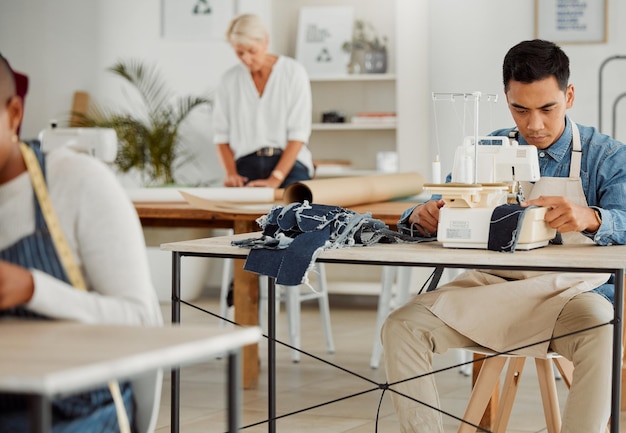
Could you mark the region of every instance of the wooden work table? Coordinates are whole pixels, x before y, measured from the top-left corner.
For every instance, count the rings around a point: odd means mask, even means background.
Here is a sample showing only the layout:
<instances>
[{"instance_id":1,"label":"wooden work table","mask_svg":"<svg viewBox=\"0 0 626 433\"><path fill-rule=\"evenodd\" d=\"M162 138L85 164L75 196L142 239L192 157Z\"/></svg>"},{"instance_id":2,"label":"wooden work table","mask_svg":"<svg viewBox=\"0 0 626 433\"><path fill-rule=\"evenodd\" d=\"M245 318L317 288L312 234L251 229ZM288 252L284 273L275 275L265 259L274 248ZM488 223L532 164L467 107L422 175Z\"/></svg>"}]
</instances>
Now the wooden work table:
<instances>
[{"instance_id":1,"label":"wooden work table","mask_svg":"<svg viewBox=\"0 0 626 433\"><path fill-rule=\"evenodd\" d=\"M247 213L209 211L195 208L185 202L136 202L134 204L143 227L177 227L200 228L234 228L236 233L243 233L257 230L256 219L267 212ZM382 221L394 228L402 211L418 203L403 201L390 201L385 202L357 205L348 208L360 213L371 212L373 217ZM236 230L238 224L248 224L251 230Z\"/></svg>"}]
</instances>

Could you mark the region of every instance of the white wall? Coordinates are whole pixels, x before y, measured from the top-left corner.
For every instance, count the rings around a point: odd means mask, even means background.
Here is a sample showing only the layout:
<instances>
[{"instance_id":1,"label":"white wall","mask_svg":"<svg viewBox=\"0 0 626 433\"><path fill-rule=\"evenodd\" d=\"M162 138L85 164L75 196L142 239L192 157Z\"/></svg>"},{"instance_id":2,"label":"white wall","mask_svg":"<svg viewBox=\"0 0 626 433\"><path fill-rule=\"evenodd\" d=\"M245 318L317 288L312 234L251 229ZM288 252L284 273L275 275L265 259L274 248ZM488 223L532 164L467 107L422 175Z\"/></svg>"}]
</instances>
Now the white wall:
<instances>
[{"instance_id":1,"label":"white wall","mask_svg":"<svg viewBox=\"0 0 626 433\"><path fill-rule=\"evenodd\" d=\"M430 65L430 87L433 92L471 92L476 90L500 95L500 100L493 108L493 114L481 109L481 117L485 122L485 131L513 125L502 91L501 64L507 50L520 41L534 38L534 0L430 0L430 52L428 57ZM598 126L598 69L604 59L615 54L626 54L626 29L622 24L626 18L626 3L620 0L608 0L608 42L601 44L566 44L560 45L570 58L571 82L575 87L575 105L568 113L574 121L591 126ZM626 82L623 78L626 71L626 61L612 63L606 68L602 132L610 133L611 127L610 118L611 104L616 95L626 91ZM448 116L448 122L439 127L440 137L442 129L459 124ZM626 127L622 127L615 136L626 142ZM445 107L437 105L437 117L445 114ZM626 120L626 106L621 106L621 118ZM433 153L435 138L433 131L431 143Z\"/></svg>"},{"instance_id":2,"label":"white wall","mask_svg":"<svg viewBox=\"0 0 626 433\"><path fill-rule=\"evenodd\" d=\"M86 90L99 102L123 103L122 82L104 69L119 59L135 57L157 64L169 84L180 94L200 94L213 90L222 72L237 61L225 41L180 42L163 39L160 34L161 2L156 0L3 0L0 6L0 50L17 69L27 73L31 80L23 131L24 138L34 137L52 119L66 119L74 90ZM386 0L318 0L315 4L357 4L357 13L374 21L382 33L388 34L393 45L401 46L403 55L414 55L415 59L394 59L397 50L390 50L391 64L405 64L403 72L398 71L399 94L412 94L418 101L397 103L409 110L420 126L405 134L400 133L398 147L414 155L423 154L425 162L436 152L432 103L429 99L430 92L469 92L477 90L502 95L491 113L480 111L487 128L512 125L501 91L501 61L507 49L518 41L534 37L534 0L396 0L397 34ZM626 3L619 0L608 0L608 43L563 45L571 60L572 82L576 87L576 104L569 114L578 122L591 125L598 124L598 67L604 59L614 54L626 54L626 28L621 24L626 18ZM187 180L210 180L222 175L211 142L210 112L204 110L196 113L187 132L197 155L197 167L184 171ZM276 28L295 27L296 5L312 3L306 0L237 0L242 10L254 9ZM622 78L626 69L626 62L615 62L605 72L604 132L610 132L610 114L612 99L626 88ZM294 55L295 39L290 37L286 40L273 40L272 46L276 52ZM457 122L438 111L439 128L448 129ZM617 137L626 140L626 127L618 128ZM428 125L431 133L422 131Z\"/></svg>"},{"instance_id":3,"label":"white wall","mask_svg":"<svg viewBox=\"0 0 626 433\"><path fill-rule=\"evenodd\" d=\"M14 68L29 75L30 87L26 103L26 113L22 129L22 138L34 138L53 118L62 123L68 120L74 91L81 90L89 92L93 101L118 108L129 99L128 88L122 80L105 69L119 60L136 58L157 66L166 82L177 95L210 93L216 86L222 73L238 61L225 40L185 41L166 39L161 36L161 2L154 0L53 0L3 0L0 6L0 52L8 58ZM210 110L203 107L193 113L183 132L186 146L196 157L192 163L178 171L178 179L189 182L207 182L223 176L211 139ZM271 22L268 0L238 0L239 12L252 11L258 13Z\"/></svg>"}]
</instances>

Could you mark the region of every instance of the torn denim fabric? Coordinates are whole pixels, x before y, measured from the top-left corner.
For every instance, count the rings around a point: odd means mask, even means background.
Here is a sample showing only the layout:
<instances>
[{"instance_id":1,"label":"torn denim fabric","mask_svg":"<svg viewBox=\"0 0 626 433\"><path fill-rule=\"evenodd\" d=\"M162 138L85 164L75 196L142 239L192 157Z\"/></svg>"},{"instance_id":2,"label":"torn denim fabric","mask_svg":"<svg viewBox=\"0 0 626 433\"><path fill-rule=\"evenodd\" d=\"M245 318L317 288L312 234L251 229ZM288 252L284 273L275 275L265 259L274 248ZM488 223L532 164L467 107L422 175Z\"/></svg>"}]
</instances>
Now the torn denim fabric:
<instances>
[{"instance_id":1,"label":"torn denim fabric","mask_svg":"<svg viewBox=\"0 0 626 433\"><path fill-rule=\"evenodd\" d=\"M307 284L307 273L313 265L317 256L325 249L372 245L376 243L413 243L434 240L413 237L390 230L382 221L372 218L370 213L360 214L342 207L319 204L313 204L306 201L292 203L285 206L275 206L265 215L256 221L263 230L261 237L232 241L233 245L251 249L243 269L259 274L274 277L277 284L292 285Z\"/></svg>"},{"instance_id":2,"label":"torn denim fabric","mask_svg":"<svg viewBox=\"0 0 626 433\"><path fill-rule=\"evenodd\" d=\"M527 210L536 206L523 207L517 204L505 204L496 207L491 216L488 240L488 250L503 252L514 252L516 248L521 231L524 217Z\"/></svg>"}]
</instances>

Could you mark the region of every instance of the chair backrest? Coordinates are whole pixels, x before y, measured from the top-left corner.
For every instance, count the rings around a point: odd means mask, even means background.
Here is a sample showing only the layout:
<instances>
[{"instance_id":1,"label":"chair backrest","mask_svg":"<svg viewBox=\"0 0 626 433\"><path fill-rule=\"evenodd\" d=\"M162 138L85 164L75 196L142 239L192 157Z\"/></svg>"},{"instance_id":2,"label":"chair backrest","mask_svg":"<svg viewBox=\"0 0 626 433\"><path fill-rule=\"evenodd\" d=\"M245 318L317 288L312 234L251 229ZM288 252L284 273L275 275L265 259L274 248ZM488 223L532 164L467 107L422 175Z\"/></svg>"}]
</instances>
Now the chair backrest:
<instances>
[{"instance_id":1,"label":"chair backrest","mask_svg":"<svg viewBox=\"0 0 626 433\"><path fill-rule=\"evenodd\" d=\"M136 418L135 422L138 433L153 433L156 427L157 419L161 396L163 374L162 370L141 374L131 380L136 404Z\"/></svg>"}]
</instances>

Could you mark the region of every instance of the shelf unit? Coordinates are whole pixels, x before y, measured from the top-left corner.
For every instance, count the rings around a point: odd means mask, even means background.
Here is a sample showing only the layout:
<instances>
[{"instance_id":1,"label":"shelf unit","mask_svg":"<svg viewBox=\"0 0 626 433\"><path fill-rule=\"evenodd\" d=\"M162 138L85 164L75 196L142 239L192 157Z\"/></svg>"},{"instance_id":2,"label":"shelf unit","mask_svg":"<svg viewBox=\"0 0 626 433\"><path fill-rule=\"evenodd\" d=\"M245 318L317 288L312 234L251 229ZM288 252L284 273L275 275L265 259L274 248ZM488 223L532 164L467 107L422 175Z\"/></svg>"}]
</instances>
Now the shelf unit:
<instances>
[{"instance_id":1,"label":"shelf unit","mask_svg":"<svg viewBox=\"0 0 626 433\"><path fill-rule=\"evenodd\" d=\"M346 74L341 75L310 77L313 101L313 119L311 139L309 144L315 158L319 160L329 159L333 160L340 159L350 161L354 170L376 170L376 154L381 151L396 151L396 137L397 121L388 121L377 123L351 123L350 118L358 112L396 112L396 74ZM346 119L346 123L321 123L322 113L333 110L342 113Z\"/></svg>"},{"instance_id":2,"label":"shelf unit","mask_svg":"<svg viewBox=\"0 0 626 433\"><path fill-rule=\"evenodd\" d=\"M367 74L352 74L332 75L326 76L310 77L310 82L321 82L344 81L396 81L396 75L387 73L383 74Z\"/></svg>"},{"instance_id":3,"label":"shelf unit","mask_svg":"<svg viewBox=\"0 0 626 433\"><path fill-rule=\"evenodd\" d=\"M395 130L396 128L397 122L371 123L355 123L348 122L344 123L312 123L312 131L322 131L363 130Z\"/></svg>"}]
</instances>

